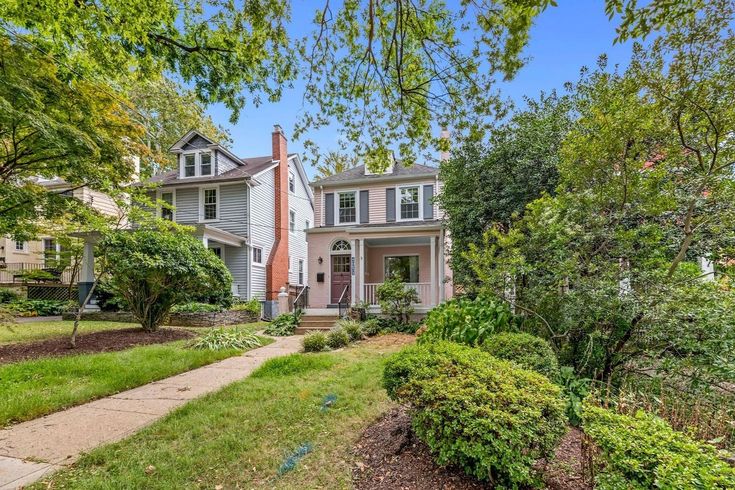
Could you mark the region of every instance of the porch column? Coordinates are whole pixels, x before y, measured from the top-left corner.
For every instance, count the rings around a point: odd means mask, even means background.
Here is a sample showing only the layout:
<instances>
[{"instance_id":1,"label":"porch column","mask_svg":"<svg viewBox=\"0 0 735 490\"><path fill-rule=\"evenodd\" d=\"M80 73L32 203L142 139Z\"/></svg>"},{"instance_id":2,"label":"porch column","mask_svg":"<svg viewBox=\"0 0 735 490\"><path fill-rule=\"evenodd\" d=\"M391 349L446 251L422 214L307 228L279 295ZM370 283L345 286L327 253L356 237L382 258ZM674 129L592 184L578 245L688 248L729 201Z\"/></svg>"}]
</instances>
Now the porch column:
<instances>
[{"instance_id":1,"label":"porch column","mask_svg":"<svg viewBox=\"0 0 735 490\"><path fill-rule=\"evenodd\" d=\"M359 240L353 238L351 249L350 267L351 279L351 287L350 285L351 293L351 304L355 304L356 300L356 266L357 261L356 257Z\"/></svg>"},{"instance_id":2,"label":"porch column","mask_svg":"<svg viewBox=\"0 0 735 490\"><path fill-rule=\"evenodd\" d=\"M359 240L358 245L360 279L358 287L358 297L360 302L363 302L365 299L365 261L364 240Z\"/></svg>"},{"instance_id":3,"label":"porch column","mask_svg":"<svg viewBox=\"0 0 735 490\"><path fill-rule=\"evenodd\" d=\"M439 303L444 302L445 298L445 287L444 282L446 266L445 261L445 245L444 230L442 229L439 236L439 280L440 278L439 287Z\"/></svg>"},{"instance_id":4,"label":"porch column","mask_svg":"<svg viewBox=\"0 0 735 490\"><path fill-rule=\"evenodd\" d=\"M431 306L436 305L437 273L437 265L436 242L436 237L431 235L430 240L430 266Z\"/></svg>"},{"instance_id":5,"label":"porch column","mask_svg":"<svg viewBox=\"0 0 735 490\"><path fill-rule=\"evenodd\" d=\"M208 248L208 238L204 233L202 236L202 242L205 248Z\"/></svg>"},{"instance_id":6,"label":"porch column","mask_svg":"<svg viewBox=\"0 0 735 490\"><path fill-rule=\"evenodd\" d=\"M80 279L78 285L78 294L79 304L85 307L85 309L91 306L84 303L87 296L94 283L94 242L87 240L85 240L83 251Z\"/></svg>"}]
</instances>

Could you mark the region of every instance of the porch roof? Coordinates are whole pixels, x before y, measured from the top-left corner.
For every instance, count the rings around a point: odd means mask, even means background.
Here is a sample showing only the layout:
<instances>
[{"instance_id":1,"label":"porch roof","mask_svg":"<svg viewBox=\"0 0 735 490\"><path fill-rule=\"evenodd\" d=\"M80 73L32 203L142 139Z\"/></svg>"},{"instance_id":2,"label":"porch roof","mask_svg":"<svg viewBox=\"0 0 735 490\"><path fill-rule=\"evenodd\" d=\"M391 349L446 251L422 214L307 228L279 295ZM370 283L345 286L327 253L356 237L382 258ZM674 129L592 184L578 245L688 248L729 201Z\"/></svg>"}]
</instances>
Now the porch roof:
<instances>
[{"instance_id":1,"label":"porch roof","mask_svg":"<svg viewBox=\"0 0 735 490\"><path fill-rule=\"evenodd\" d=\"M439 231L442 227L442 220L436 220L411 221L407 221L383 223L358 224L345 226L322 226L306 230L307 233L319 233L342 232L349 234L355 234L392 232L417 231Z\"/></svg>"},{"instance_id":2,"label":"porch roof","mask_svg":"<svg viewBox=\"0 0 735 490\"><path fill-rule=\"evenodd\" d=\"M227 245L235 247L241 247L247 243L247 239L239 235L231 233L226 231L204 223L198 223L200 224L190 225L195 227L195 235L205 237L209 240L212 240Z\"/></svg>"}]
</instances>

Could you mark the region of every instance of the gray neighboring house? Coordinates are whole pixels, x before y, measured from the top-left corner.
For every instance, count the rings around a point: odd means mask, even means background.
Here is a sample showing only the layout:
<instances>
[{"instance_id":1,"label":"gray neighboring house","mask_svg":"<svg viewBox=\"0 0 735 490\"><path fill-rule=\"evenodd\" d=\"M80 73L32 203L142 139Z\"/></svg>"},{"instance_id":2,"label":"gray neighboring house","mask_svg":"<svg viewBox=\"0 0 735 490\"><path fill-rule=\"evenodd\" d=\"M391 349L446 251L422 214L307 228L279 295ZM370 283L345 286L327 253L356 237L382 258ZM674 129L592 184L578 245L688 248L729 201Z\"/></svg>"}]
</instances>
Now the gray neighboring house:
<instances>
[{"instance_id":1,"label":"gray neighboring house","mask_svg":"<svg viewBox=\"0 0 735 490\"><path fill-rule=\"evenodd\" d=\"M272 155L241 159L226 148L195 130L190 131L171 147L170 151L178 156L178 169L153 176L145 183L158 185L150 196L173 205L173 210L159 207L156 211L160 217L195 227L195 233L209 249L223 260L233 276L232 293L243 299L257 298L266 301L266 315L270 312L281 287L307 285L307 254L305 230L312 225L314 218L313 196L299 154L288 154L286 137L280 127L276 125L272 134Z\"/></svg>"}]
</instances>

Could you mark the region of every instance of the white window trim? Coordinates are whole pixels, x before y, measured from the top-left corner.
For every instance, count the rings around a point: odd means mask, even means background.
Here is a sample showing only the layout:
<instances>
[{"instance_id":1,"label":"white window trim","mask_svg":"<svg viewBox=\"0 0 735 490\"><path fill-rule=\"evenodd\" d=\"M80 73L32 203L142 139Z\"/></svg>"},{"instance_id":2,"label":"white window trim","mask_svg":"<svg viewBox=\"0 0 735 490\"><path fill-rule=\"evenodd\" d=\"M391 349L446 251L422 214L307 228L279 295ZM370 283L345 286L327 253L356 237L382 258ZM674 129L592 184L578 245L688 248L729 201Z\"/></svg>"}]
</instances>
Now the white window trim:
<instances>
[{"instance_id":1,"label":"white window trim","mask_svg":"<svg viewBox=\"0 0 735 490\"><path fill-rule=\"evenodd\" d=\"M262 246L256 245L252 245L251 248L251 262L253 266L263 268L265 267L264 254L264 249ZM261 261L257 263L254 259L254 251L256 248L261 250Z\"/></svg>"},{"instance_id":2,"label":"white window trim","mask_svg":"<svg viewBox=\"0 0 735 490\"><path fill-rule=\"evenodd\" d=\"M22 241L14 240L13 252L21 254L27 254L29 253L28 248L28 242L26 241ZM17 248L17 243L22 243L22 248L20 249Z\"/></svg>"},{"instance_id":3,"label":"white window trim","mask_svg":"<svg viewBox=\"0 0 735 490\"><path fill-rule=\"evenodd\" d=\"M297 268L297 283L300 287L304 285L304 280L306 276L305 269L305 260L301 258L299 258L297 262L298 267Z\"/></svg>"},{"instance_id":4,"label":"white window trim","mask_svg":"<svg viewBox=\"0 0 735 490\"><path fill-rule=\"evenodd\" d=\"M295 210L293 209L289 209L289 233L294 234L298 231L296 223L297 223L297 214ZM293 216L293 222L291 220L291 216ZM293 229L291 229L291 228L292 222L293 224Z\"/></svg>"},{"instance_id":5,"label":"white window trim","mask_svg":"<svg viewBox=\"0 0 735 490\"><path fill-rule=\"evenodd\" d=\"M359 224L360 211L359 196L359 190L355 189L356 190L347 190L335 191L334 208L335 224L339 225L342 224ZM340 220L339 206L340 196L342 194L346 194L349 193L354 193L355 197L355 221L344 222Z\"/></svg>"},{"instance_id":6,"label":"white window trim","mask_svg":"<svg viewBox=\"0 0 735 490\"><path fill-rule=\"evenodd\" d=\"M289 191L295 194L296 192L296 181L294 173L290 171L289 174L289 181L288 183L289 187ZM293 184L293 189L291 189L291 188Z\"/></svg>"},{"instance_id":7,"label":"white window trim","mask_svg":"<svg viewBox=\"0 0 735 490\"><path fill-rule=\"evenodd\" d=\"M203 186L199 187L199 223L208 223L217 222L220 220L221 208L221 194L219 185L212 185L208 186ZM215 188L217 197L216 204L216 219L204 219L204 198L205 190L210 190Z\"/></svg>"},{"instance_id":8,"label":"white window trim","mask_svg":"<svg viewBox=\"0 0 735 490\"><path fill-rule=\"evenodd\" d=\"M215 159L214 152L207 150L189 150L191 151L181 152L179 177L183 179L201 177L210 177L215 176ZM206 175L201 175L201 154L206 153L210 154L210 161L211 173ZM185 177L185 160L187 155L191 155L193 154L195 158L194 170L195 171L193 176Z\"/></svg>"},{"instance_id":9,"label":"white window trim","mask_svg":"<svg viewBox=\"0 0 735 490\"><path fill-rule=\"evenodd\" d=\"M159 189L157 192L156 199L162 202L162 194L167 193L172 193L172 205L174 209L172 210L173 216L172 222L176 222L176 189L166 190ZM162 208L161 204L156 206L157 212L157 217L162 219Z\"/></svg>"},{"instance_id":10,"label":"white window trim","mask_svg":"<svg viewBox=\"0 0 735 490\"><path fill-rule=\"evenodd\" d=\"M54 250L55 254L52 260L59 262L61 259L60 252L61 254L61 245L58 239L50 237L41 238L41 242L43 258L44 266L46 261L48 258L46 255L47 250L46 249L46 241L51 239L54 243Z\"/></svg>"},{"instance_id":11,"label":"white window trim","mask_svg":"<svg viewBox=\"0 0 735 490\"><path fill-rule=\"evenodd\" d=\"M420 221L424 219L423 212L423 184L412 184L410 185L405 185L397 187L396 198L396 221ZM401 218L401 190L409 188L418 188L418 218Z\"/></svg>"},{"instance_id":12,"label":"white window trim","mask_svg":"<svg viewBox=\"0 0 735 490\"><path fill-rule=\"evenodd\" d=\"M304 232L306 232L306 230L310 229L310 220L306 219L305 222L305 227Z\"/></svg>"}]
</instances>

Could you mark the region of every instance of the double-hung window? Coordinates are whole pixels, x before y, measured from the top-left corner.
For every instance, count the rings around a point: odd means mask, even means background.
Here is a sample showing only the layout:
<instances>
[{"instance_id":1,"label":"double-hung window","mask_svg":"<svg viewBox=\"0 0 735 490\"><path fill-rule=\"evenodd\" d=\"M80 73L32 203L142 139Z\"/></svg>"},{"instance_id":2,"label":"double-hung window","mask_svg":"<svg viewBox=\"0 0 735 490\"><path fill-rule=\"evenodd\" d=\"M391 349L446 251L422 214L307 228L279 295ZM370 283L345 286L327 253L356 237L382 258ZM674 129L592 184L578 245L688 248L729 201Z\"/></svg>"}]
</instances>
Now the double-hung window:
<instances>
[{"instance_id":1,"label":"double-hung window","mask_svg":"<svg viewBox=\"0 0 735 490\"><path fill-rule=\"evenodd\" d=\"M400 188L400 218L403 220L420 219L420 193L418 185L413 187L406 187Z\"/></svg>"},{"instance_id":2,"label":"double-hung window","mask_svg":"<svg viewBox=\"0 0 735 490\"><path fill-rule=\"evenodd\" d=\"M15 241L15 250L19 252L25 252L26 250L26 242L22 241Z\"/></svg>"},{"instance_id":3,"label":"double-hung window","mask_svg":"<svg viewBox=\"0 0 735 490\"><path fill-rule=\"evenodd\" d=\"M296 215L295 211L291 210L289 212L289 228L290 232L295 232L296 230Z\"/></svg>"},{"instance_id":4,"label":"double-hung window","mask_svg":"<svg viewBox=\"0 0 735 490\"><path fill-rule=\"evenodd\" d=\"M184 177L194 177L196 174L196 154L192 153L184 154Z\"/></svg>"},{"instance_id":5,"label":"double-hung window","mask_svg":"<svg viewBox=\"0 0 735 490\"><path fill-rule=\"evenodd\" d=\"M218 188L205 188L202 192L202 219L205 221L216 220L219 218L218 207Z\"/></svg>"},{"instance_id":6,"label":"double-hung window","mask_svg":"<svg viewBox=\"0 0 735 490\"><path fill-rule=\"evenodd\" d=\"M304 282L304 260L299 258L298 263L298 284L303 286Z\"/></svg>"},{"instance_id":7,"label":"double-hung window","mask_svg":"<svg viewBox=\"0 0 735 490\"><path fill-rule=\"evenodd\" d=\"M339 223L352 223L356 222L357 211L356 204L356 192L352 191L348 192L342 192L337 195L339 196L338 203L338 211Z\"/></svg>"},{"instance_id":8,"label":"double-hung window","mask_svg":"<svg viewBox=\"0 0 735 490\"><path fill-rule=\"evenodd\" d=\"M262 248L258 247L253 247L253 263L260 264L262 264Z\"/></svg>"},{"instance_id":9,"label":"double-hung window","mask_svg":"<svg viewBox=\"0 0 735 490\"><path fill-rule=\"evenodd\" d=\"M212 174L212 154L209 152L202 152L200 155L200 176L208 176Z\"/></svg>"},{"instance_id":10,"label":"double-hung window","mask_svg":"<svg viewBox=\"0 0 735 490\"><path fill-rule=\"evenodd\" d=\"M174 221L174 212L173 208L174 204L174 196L173 192L161 192L161 199L167 206L161 206L161 218L170 221Z\"/></svg>"},{"instance_id":11,"label":"double-hung window","mask_svg":"<svg viewBox=\"0 0 735 490\"><path fill-rule=\"evenodd\" d=\"M289 188L290 192L295 192L295 178L293 173L289 173Z\"/></svg>"}]
</instances>

